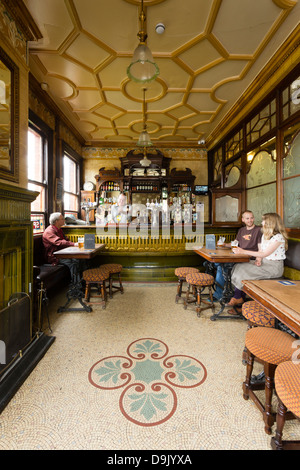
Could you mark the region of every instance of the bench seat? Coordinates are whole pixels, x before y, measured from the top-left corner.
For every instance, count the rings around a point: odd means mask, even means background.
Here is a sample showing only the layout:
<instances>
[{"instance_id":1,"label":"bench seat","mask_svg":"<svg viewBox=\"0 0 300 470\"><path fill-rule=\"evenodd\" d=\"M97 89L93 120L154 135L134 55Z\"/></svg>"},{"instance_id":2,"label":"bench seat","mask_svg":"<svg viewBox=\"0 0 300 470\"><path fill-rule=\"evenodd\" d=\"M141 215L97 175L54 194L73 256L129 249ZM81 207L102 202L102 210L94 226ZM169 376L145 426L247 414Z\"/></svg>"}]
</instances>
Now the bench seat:
<instances>
[{"instance_id":1,"label":"bench seat","mask_svg":"<svg viewBox=\"0 0 300 470\"><path fill-rule=\"evenodd\" d=\"M44 250L42 238L42 235L36 235L34 238L33 261L33 320L35 324L38 320L38 293L41 288L45 289L44 295L44 299L49 298L70 282L71 277L69 268L65 265L52 265L47 263L44 257Z\"/></svg>"},{"instance_id":2,"label":"bench seat","mask_svg":"<svg viewBox=\"0 0 300 470\"><path fill-rule=\"evenodd\" d=\"M292 239L288 239L288 249L286 253L286 258L284 264L284 277L293 280L300 280L300 240Z\"/></svg>"}]
</instances>

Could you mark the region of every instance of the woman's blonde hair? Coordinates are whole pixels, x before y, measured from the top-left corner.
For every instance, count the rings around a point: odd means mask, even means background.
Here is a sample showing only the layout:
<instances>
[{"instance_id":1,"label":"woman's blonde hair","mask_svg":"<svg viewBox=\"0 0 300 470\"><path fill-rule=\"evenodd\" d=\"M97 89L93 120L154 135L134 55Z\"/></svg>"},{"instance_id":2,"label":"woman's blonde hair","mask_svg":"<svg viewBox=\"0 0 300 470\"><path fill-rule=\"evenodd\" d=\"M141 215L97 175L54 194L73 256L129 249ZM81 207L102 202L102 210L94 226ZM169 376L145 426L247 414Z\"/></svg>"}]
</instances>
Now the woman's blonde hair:
<instances>
[{"instance_id":1,"label":"woman's blonde hair","mask_svg":"<svg viewBox=\"0 0 300 470\"><path fill-rule=\"evenodd\" d=\"M279 233L284 237L285 241L285 248L287 251L288 245L288 238L285 227L281 218L277 213L267 213L262 216L262 220L264 220L265 224L264 223L263 230L264 238L268 240L269 239L273 236Z\"/></svg>"}]
</instances>

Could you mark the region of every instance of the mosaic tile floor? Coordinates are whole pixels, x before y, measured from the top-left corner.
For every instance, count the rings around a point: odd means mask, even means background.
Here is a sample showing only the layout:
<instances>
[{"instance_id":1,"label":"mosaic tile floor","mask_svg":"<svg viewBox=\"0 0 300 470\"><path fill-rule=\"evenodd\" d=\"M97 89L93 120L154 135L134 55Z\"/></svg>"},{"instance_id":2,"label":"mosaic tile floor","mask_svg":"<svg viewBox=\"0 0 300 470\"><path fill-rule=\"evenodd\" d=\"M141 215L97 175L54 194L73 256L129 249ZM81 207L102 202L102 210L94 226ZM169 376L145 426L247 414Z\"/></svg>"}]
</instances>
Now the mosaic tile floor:
<instances>
[{"instance_id":1,"label":"mosaic tile floor","mask_svg":"<svg viewBox=\"0 0 300 470\"><path fill-rule=\"evenodd\" d=\"M185 311L182 304L175 304L176 284L152 284L124 283L125 294L116 293L108 302L106 310L96 305L91 313L56 313L57 307L65 303L65 293L60 294L51 304L51 323L55 342L13 398L0 416L0 450L38 449L49 450L149 450L270 450L270 437L265 434L260 413L251 401L245 401L242 396L242 382L245 376L245 368L241 360L247 326L245 321L237 320L210 321L211 311L206 309L198 318L191 305ZM286 427L286 437L299 435L299 422L289 421Z\"/></svg>"}]
</instances>

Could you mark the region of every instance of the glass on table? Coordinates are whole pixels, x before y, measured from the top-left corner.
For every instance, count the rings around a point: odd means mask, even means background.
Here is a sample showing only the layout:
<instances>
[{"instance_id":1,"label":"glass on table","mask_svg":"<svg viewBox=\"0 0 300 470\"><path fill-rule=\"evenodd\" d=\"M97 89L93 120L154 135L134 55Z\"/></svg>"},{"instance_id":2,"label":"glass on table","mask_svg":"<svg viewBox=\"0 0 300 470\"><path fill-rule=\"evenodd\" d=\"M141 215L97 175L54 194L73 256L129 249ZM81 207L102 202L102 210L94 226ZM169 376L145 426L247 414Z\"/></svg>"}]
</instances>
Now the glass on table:
<instances>
[{"instance_id":1,"label":"glass on table","mask_svg":"<svg viewBox=\"0 0 300 470\"><path fill-rule=\"evenodd\" d=\"M238 240L235 240L231 241L231 249L234 250L232 249L238 247Z\"/></svg>"},{"instance_id":2,"label":"glass on table","mask_svg":"<svg viewBox=\"0 0 300 470\"><path fill-rule=\"evenodd\" d=\"M78 238L78 247L81 249L85 248L84 247L84 237L80 236Z\"/></svg>"}]
</instances>

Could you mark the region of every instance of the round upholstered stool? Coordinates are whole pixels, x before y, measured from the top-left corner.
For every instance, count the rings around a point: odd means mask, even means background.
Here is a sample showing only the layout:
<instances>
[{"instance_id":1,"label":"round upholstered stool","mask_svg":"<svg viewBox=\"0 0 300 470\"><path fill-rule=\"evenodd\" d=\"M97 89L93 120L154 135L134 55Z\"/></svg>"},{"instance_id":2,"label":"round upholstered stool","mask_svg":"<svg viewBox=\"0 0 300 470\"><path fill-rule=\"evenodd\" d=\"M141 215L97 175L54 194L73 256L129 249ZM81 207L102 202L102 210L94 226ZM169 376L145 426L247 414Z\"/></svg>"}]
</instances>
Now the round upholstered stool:
<instances>
[{"instance_id":1,"label":"round upholstered stool","mask_svg":"<svg viewBox=\"0 0 300 470\"><path fill-rule=\"evenodd\" d=\"M278 366L275 372L275 387L278 399L278 404L275 436L272 438L271 443L272 448L278 450L300 450L300 440L294 441L283 441L282 438L284 425L287 418L288 409L292 415L298 419L300 418L300 363L294 363L291 361L282 363Z\"/></svg>"},{"instance_id":2,"label":"round upholstered stool","mask_svg":"<svg viewBox=\"0 0 300 470\"><path fill-rule=\"evenodd\" d=\"M105 264L101 265L100 268L109 272L109 286L108 284L109 292L109 297L112 298L113 294L113 289L116 291L120 291L122 295L124 292L124 290L121 279L121 274L123 267L121 264L116 264L111 263L113 264ZM118 280L118 285L114 284L113 285L114 277L117 276Z\"/></svg>"},{"instance_id":3,"label":"round upholstered stool","mask_svg":"<svg viewBox=\"0 0 300 470\"><path fill-rule=\"evenodd\" d=\"M175 269L175 274L178 278L177 292L175 300L176 304L181 297L184 292L182 291L183 285L183 284L186 280L186 275L192 273L198 273L199 269L198 268L188 267L179 267Z\"/></svg>"},{"instance_id":4,"label":"round upholstered stool","mask_svg":"<svg viewBox=\"0 0 300 470\"><path fill-rule=\"evenodd\" d=\"M185 301L184 302L184 307L186 310L188 303L190 303L189 297L191 285L196 292L196 298L191 302L196 302L196 308L197 316L200 317L200 312L208 308L214 309L212 287L214 284L214 276L204 273L195 272L186 275L187 288ZM203 297L202 291L204 287L207 287L209 292L209 297L210 301L205 300ZM202 307L202 303L206 304L206 307Z\"/></svg>"},{"instance_id":5,"label":"round upholstered stool","mask_svg":"<svg viewBox=\"0 0 300 470\"><path fill-rule=\"evenodd\" d=\"M271 314L263 307L259 303L255 301L248 301L243 303L242 308L242 315L247 319L249 327L257 326L273 328L275 327L275 317Z\"/></svg>"},{"instance_id":6,"label":"round upholstered stool","mask_svg":"<svg viewBox=\"0 0 300 470\"><path fill-rule=\"evenodd\" d=\"M275 317L271 314L263 307L259 303L255 301L248 301L243 303L242 308L242 314L247 321L248 325L248 328L256 327L257 326L273 328L275 327ZM243 362L246 363L247 357L247 351L245 347L243 354ZM264 377L261 373L259 377Z\"/></svg>"},{"instance_id":7,"label":"round upholstered stool","mask_svg":"<svg viewBox=\"0 0 300 470\"><path fill-rule=\"evenodd\" d=\"M109 281L109 271L105 269L102 269L102 266L97 268L93 268L83 271L83 279L86 284L85 292L85 296L84 300L87 302L90 302L91 292L91 287L96 284L98 291L100 293L102 308L104 309L106 306L107 297L106 292L106 281ZM96 297L100 297L97 294ZM97 303L96 301L92 303Z\"/></svg>"},{"instance_id":8,"label":"round upholstered stool","mask_svg":"<svg viewBox=\"0 0 300 470\"><path fill-rule=\"evenodd\" d=\"M295 338L288 334L274 328L256 327L248 330L246 333L245 345L247 349L247 367L246 378L243 384L243 396L246 400L251 398L263 415L265 426L265 433L271 434L271 428L275 420L275 416L272 410L272 397L274 385L274 376L276 368L280 363L291 360L294 351L293 346ZM251 378L254 360L256 360L264 365L265 383L263 384L251 383ZM264 389L265 391L265 404L263 405L254 391Z\"/></svg>"}]
</instances>

